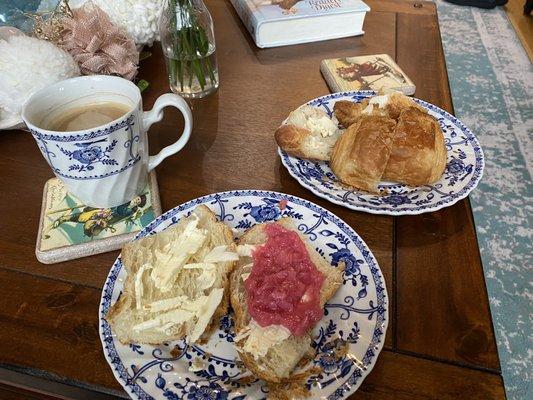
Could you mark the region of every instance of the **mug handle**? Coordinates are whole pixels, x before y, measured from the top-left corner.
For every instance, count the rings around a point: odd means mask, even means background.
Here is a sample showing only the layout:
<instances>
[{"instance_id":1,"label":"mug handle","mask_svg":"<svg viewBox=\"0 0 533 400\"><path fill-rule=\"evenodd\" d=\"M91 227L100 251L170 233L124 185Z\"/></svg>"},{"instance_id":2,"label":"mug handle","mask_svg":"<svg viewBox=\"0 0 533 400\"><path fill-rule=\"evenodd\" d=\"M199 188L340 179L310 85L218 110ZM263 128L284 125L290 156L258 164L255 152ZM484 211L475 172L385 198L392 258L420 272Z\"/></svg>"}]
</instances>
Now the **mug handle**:
<instances>
[{"instance_id":1,"label":"mug handle","mask_svg":"<svg viewBox=\"0 0 533 400\"><path fill-rule=\"evenodd\" d=\"M167 93L162 95L156 100L152 109L143 113L143 129L147 132L153 123L161 121L163 117L163 108L167 106L173 106L180 110L184 118L185 124L183 132L178 140L174 143L164 148L156 155L149 157L148 166L148 171L150 171L156 167L166 158L171 155L175 154L181 150L189 140L192 128L192 114L190 109L184 99L177 95L172 93Z\"/></svg>"}]
</instances>

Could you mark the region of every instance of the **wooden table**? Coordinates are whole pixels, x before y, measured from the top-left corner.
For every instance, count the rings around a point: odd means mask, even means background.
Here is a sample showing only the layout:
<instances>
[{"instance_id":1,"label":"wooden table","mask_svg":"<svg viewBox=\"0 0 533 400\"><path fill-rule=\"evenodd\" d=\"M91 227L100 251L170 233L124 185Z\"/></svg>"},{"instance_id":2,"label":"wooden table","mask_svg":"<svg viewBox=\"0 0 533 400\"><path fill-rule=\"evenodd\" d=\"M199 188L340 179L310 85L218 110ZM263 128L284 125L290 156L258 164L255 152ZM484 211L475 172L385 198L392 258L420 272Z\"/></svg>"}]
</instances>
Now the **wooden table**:
<instances>
[{"instance_id":1,"label":"wooden table","mask_svg":"<svg viewBox=\"0 0 533 400\"><path fill-rule=\"evenodd\" d=\"M385 277L390 301L389 324L384 348L374 369L353 398L364 399L501 399L505 397L484 279L469 200L465 200L441 211L418 216L390 217L355 212L320 199L299 185L281 165L272 133L290 111L311 98L329 93L319 71L319 62L325 58L365 54L389 53L417 84L416 96L453 112L435 7L433 3L389 0L367 1L372 8L366 19L364 36L310 44L269 49L257 49L228 1L207 1L215 22L221 85L217 94L193 104L194 128L191 140L180 154L168 159L157 168L163 211L193 198L218 191L249 188L281 191L311 200L341 217L359 233L375 254ZM55 398L102 399L125 395L104 359L98 334L98 307L102 285L118 252L52 265L39 264L34 253L43 184L53 175L29 134L14 131L0 133L0 182L2 189L0 206L0 398L13 399ZM156 49L153 56L142 63L140 76L151 83L144 96L147 109L161 93L169 90L161 52ZM153 153L174 141L176 136L176 114L168 112L164 120L151 130L150 142Z\"/></svg>"}]
</instances>

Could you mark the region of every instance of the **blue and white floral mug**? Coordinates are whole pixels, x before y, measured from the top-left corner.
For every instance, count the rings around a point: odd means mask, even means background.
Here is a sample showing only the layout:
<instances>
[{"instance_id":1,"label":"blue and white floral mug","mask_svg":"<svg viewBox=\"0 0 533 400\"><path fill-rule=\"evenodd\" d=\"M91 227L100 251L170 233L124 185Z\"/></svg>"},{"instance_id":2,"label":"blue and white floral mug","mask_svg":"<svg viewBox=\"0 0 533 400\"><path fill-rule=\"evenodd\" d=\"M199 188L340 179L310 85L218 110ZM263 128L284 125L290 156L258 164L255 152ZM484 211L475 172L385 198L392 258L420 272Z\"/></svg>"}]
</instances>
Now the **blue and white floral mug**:
<instances>
[{"instance_id":1,"label":"blue and white floral mug","mask_svg":"<svg viewBox=\"0 0 533 400\"><path fill-rule=\"evenodd\" d=\"M160 96L151 111L143 112L141 93L137 86L125 79L112 76L99 76L95 75L73 78L49 86L33 94L23 106L22 117L36 141L43 155L58 178L62 180L68 190L85 204L96 207L110 207L122 204L132 199L144 189L148 181L148 173L158 165L163 159L180 151L188 141L192 130L192 114L187 104L180 96L168 93ZM38 126L45 116L67 107L78 107L95 102L117 102L131 106L130 111L112 122L93 128L79 131L59 132L44 129ZM180 110L184 118L184 131L175 143L164 148L156 156L149 156L147 132L153 123L161 120L163 116L162 109L167 106L174 106Z\"/></svg>"}]
</instances>

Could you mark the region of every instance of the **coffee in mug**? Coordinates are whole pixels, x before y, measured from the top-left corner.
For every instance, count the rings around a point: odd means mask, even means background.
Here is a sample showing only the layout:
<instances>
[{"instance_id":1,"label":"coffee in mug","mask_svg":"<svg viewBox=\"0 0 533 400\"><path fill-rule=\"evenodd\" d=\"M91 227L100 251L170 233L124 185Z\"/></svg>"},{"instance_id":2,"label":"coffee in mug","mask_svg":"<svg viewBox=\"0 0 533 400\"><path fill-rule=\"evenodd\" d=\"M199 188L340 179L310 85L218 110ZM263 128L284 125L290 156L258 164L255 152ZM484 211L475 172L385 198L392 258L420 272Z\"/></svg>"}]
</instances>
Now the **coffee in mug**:
<instances>
[{"instance_id":1,"label":"coffee in mug","mask_svg":"<svg viewBox=\"0 0 533 400\"><path fill-rule=\"evenodd\" d=\"M44 117L38 126L47 130L61 132L75 131L93 128L102 125L107 124L121 117L131 110L132 106L127 104L109 101L107 102L96 102L78 105L71 107L65 106L55 110Z\"/></svg>"}]
</instances>

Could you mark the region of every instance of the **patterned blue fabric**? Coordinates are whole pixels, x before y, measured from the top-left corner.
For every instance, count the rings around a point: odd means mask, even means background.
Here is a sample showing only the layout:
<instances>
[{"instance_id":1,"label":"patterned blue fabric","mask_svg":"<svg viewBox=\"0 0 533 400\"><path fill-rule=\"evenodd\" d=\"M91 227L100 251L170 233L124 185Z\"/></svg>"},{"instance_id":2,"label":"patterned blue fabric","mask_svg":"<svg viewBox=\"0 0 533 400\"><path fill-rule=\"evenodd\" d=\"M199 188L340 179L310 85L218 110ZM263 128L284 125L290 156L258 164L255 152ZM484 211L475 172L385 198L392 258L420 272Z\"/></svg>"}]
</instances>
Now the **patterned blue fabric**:
<instances>
[{"instance_id":1,"label":"patterned blue fabric","mask_svg":"<svg viewBox=\"0 0 533 400\"><path fill-rule=\"evenodd\" d=\"M528 383L533 381L533 349L532 298L531 289L533 281L532 260L532 237L533 193L531 179L533 124L533 67L515 33L503 9L485 10L458 6L437 0L441 32L456 115L475 133L482 145L486 160L485 174L477 190L472 193L471 198L501 363L508 399L533 399L533 388Z\"/></svg>"}]
</instances>

